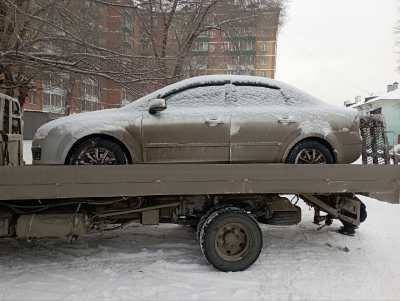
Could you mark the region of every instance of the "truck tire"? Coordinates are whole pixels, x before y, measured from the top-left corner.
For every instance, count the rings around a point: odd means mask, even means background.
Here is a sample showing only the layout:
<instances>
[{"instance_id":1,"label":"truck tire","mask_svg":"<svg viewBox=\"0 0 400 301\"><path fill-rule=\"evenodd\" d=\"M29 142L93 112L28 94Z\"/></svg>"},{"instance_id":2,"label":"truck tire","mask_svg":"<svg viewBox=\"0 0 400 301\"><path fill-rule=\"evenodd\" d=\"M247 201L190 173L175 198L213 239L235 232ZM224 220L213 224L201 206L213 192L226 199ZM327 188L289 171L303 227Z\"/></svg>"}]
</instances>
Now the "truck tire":
<instances>
[{"instance_id":1,"label":"truck tire","mask_svg":"<svg viewBox=\"0 0 400 301\"><path fill-rule=\"evenodd\" d=\"M355 231L358 227L347 222L342 220L339 221L344 225L339 229L339 233L347 235L354 235ZM367 216L367 214L366 205L362 202L360 202L360 223L362 223L366 220Z\"/></svg>"},{"instance_id":2,"label":"truck tire","mask_svg":"<svg viewBox=\"0 0 400 301\"><path fill-rule=\"evenodd\" d=\"M200 239L200 235L203 225L209 216L214 212L221 209L231 207L233 211L234 209L239 210L241 210L240 209L230 204L220 204L216 206L215 206L210 209L203 215L202 215L197 224L196 229L196 240L199 241Z\"/></svg>"},{"instance_id":3,"label":"truck tire","mask_svg":"<svg viewBox=\"0 0 400 301\"><path fill-rule=\"evenodd\" d=\"M252 216L241 209L236 207L225 207L217 210L211 213L201 227L200 236L200 247L207 261L217 269L226 272L231 271L233 272L245 270L255 262L259 256L263 245L262 232L257 222Z\"/></svg>"}]
</instances>

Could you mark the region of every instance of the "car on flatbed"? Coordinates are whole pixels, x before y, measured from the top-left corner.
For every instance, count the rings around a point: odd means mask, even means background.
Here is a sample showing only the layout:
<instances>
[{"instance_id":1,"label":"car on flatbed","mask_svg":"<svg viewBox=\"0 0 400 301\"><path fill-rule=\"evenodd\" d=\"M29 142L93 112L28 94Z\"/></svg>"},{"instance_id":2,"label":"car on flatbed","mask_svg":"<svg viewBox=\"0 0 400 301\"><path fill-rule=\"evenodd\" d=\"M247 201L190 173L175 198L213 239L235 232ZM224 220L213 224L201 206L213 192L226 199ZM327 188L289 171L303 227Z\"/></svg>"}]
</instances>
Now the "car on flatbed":
<instances>
[{"instance_id":1,"label":"car on flatbed","mask_svg":"<svg viewBox=\"0 0 400 301\"><path fill-rule=\"evenodd\" d=\"M361 155L361 140L359 130L359 121L356 111L329 105L289 85L267 78L248 76L216 75L195 77L165 87L139 99L122 108L77 114L61 118L43 125L36 133L32 144L33 164L77 164L81 165L151 163L285 163L308 164L335 163L351 163Z\"/></svg>"}]
</instances>

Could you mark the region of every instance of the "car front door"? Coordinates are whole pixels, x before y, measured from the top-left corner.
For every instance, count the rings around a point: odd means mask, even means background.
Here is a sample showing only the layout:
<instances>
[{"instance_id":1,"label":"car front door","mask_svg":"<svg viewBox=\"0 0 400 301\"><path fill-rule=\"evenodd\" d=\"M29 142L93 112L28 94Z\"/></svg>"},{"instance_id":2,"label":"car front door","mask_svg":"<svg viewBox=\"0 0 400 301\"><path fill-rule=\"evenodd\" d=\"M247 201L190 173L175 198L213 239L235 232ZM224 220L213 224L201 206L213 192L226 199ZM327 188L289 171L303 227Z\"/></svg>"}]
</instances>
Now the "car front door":
<instances>
[{"instance_id":1,"label":"car front door","mask_svg":"<svg viewBox=\"0 0 400 301\"><path fill-rule=\"evenodd\" d=\"M239 85L233 85L231 96L232 107L231 126L231 162L277 162L281 160L282 149L286 141L298 133L298 124L291 116L290 111L290 107L286 102L285 96L281 93L280 89L263 86Z\"/></svg>"},{"instance_id":2,"label":"car front door","mask_svg":"<svg viewBox=\"0 0 400 301\"><path fill-rule=\"evenodd\" d=\"M165 97L167 108L159 113L152 114L147 111L143 112L142 127L142 134L144 162L160 162L164 163L173 162L229 162L230 143L229 139L230 121L230 107L225 96L225 85L214 85L212 86L204 86L194 87L174 93Z\"/></svg>"}]
</instances>

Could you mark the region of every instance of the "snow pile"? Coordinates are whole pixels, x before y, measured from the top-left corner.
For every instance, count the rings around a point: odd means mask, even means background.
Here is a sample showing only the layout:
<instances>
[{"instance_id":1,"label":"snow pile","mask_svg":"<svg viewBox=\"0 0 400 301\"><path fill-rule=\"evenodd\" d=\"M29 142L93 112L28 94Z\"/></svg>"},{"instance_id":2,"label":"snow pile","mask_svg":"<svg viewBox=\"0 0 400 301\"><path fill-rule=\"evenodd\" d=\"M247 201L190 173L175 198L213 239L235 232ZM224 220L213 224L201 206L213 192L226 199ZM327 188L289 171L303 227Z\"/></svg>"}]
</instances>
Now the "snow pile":
<instances>
[{"instance_id":1,"label":"snow pile","mask_svg":"<svg viewBox=\"0 0 400 301\"><path fill-rule=\"evenodd\" d=\"M369 217L354 237L346 237L335 232L340 223L319 230L311 222L312 211L303 205L304 219L300 225L288 227L263 226L264 249L258 261L247 271L236 273L224 273L214 270L204 259L191 229L173 225L163 225L151 227L136 226L123 231L117 231L95 236L88 236L71 244L60 240L48 240L29 243L24 241L0 240L0 300L211 300L398 300L400 293L399 283L400 279L400 237L398 232L400 228L400 206L386 204L364 198L368 208Z\"/></svg>"}]
</instances>

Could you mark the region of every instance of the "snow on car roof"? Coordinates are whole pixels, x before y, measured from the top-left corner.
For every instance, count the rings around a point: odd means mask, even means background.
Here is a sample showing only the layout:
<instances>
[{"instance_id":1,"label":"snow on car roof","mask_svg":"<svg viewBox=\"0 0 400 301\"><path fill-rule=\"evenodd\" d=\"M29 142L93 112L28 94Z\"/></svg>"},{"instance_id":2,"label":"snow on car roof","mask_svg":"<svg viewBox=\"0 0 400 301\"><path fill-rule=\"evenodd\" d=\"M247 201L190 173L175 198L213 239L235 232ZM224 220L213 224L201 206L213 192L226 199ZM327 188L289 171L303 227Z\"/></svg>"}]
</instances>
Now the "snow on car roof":
<instances>
[{"instance_id":1,"label":"snow on car roof","mask_svg":"<svg viewBox=\"0 0 400 301\"><path fill-rule=\"evenodd\" d=\"M240 75L207 75L203 76L199 76L186 79L164 87L149 94L133 102L126 107L135 106L142 104L146 104L148 100L156 98L164 98L174 93L194 87L200 86L229 84L229 83L241 85L249 85L264 86L273 89L279 89L287 99L292 99L291 103L298 103L296 104L306 103L310 105L320 105L325 103L307 93L280 81L264 77Z\"/></svg>"},{"instance_id":2,"label":"snow on car roof","mask_svg":"<svg viewBox=\"0 0 400 301\"><path fill-rule=\"evenodd\" d=\"M251 76L227 75L207 75L203 76L200 76L189 78L167 86L150 94L153 97L164 97L170 94L192 87L199 86L225 84L232 83L241 84L263 85L275 89L280 89L280 85L277 81L267 78L263 77Z\"/></svg>"}]
</instances>

